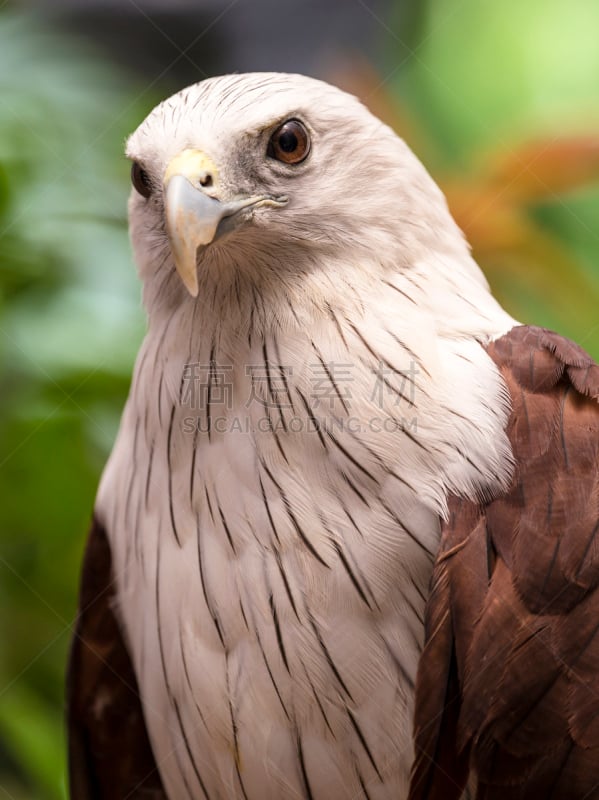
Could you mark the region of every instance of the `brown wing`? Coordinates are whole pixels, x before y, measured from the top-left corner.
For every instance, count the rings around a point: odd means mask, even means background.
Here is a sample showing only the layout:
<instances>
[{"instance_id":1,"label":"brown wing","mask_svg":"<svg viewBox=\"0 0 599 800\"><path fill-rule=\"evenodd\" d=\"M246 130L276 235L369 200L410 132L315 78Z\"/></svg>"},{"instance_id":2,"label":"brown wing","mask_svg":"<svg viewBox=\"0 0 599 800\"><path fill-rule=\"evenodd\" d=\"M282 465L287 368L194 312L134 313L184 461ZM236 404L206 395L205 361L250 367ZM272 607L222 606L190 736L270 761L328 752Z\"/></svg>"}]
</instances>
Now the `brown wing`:
<instances>
[{"instance_id":1,"label":"brown wing","mask_svg":"<svg viewBox=\"0 0 599 800\"><path fill-rule=\"evenodd\" d=\"M137 798L148 800L167 800L148 739L135 677L119 625L113 610L114 596L110 547L104 530L95 519L89 537L83 568L80 596L80 608L70 656L67 685L70 791L72 800L133 800Z\"/></svg>"},{"instance_id":2,"label":"brown wing","mask_svg":"<svg viewBox=\"0 0 599 800\"><path fill-rule=\"evenodd\" d=\"M416 756L409 800L458 800L470 770L477 775L477 800L591 800L599 798L599 402L599 368L577 345L540 328L518 327L487 348L511 392L513 407L508 429L517 465L511 491L484 506L456 499L451 500L451 516L444 529L427 611L426 642L418 673L415 721Z\"/></svg>"}]
</instances>

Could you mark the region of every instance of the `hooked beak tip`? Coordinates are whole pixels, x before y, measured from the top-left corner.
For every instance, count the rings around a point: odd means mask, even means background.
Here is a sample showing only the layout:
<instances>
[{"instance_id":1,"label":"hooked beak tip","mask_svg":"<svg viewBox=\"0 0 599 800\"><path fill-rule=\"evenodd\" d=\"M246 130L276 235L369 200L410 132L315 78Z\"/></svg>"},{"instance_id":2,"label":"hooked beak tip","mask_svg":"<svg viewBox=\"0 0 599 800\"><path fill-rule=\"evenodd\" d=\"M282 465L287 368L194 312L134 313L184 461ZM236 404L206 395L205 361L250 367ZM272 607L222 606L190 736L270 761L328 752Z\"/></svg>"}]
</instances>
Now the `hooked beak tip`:
<instances>
[{"instance_id":1,"label":"hooked beak tip","mask_svg":"<svg viewBox=\"0 0 599 800\"><path fill-rule=\"evenodd\" d=\"M191 184L185 175L171 176L165 186L165 206L166 226L177 271L184 285L192 297L197 297L199 290L197 271L197 253L199 248L212 242L216 235L216 231L223 214L223 206L219 201L206 195Z\"/></svg>"},{"instance_id":2,"label":"hooked beak tip","mask_svg":"<svg viewBox=\"0 0 599 800\"><path fill-rule=\"evenodd\" d=\"M286 196L274 197L266 195L251 196L225 202L209 195L194 180L196 173L191 168L201 156L204 168L208 163L214 173L216 169L201 153L190 153L177 157L167 170L164 182L166 228L176 269L186 289L193 298L198 297L199 285L197 270L197 255L199 250L212 243L223 231L219 226L223 220L235 217L241 210L264 205L284 206L289 201ZM175 171L174 167L183 169Z\"/></svg>"}]
</instances>

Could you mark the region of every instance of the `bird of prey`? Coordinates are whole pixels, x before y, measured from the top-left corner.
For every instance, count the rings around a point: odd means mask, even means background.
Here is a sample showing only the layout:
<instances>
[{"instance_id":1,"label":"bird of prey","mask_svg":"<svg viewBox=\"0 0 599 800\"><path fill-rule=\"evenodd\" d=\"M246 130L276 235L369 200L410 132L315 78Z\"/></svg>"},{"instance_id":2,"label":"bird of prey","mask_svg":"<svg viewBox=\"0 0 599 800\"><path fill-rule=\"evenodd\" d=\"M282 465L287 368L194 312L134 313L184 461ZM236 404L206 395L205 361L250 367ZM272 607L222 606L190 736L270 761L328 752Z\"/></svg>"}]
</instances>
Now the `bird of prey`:
<instances>
[{"instance_id":1,"label":"bird of prey","mask_svg":"<svg viewBox=\"0 0 599 800\"><path fill-rule=\"evenodd\" d=\"M100 484L85 562L68 682L71 793L74 800L140 798L179 800L358 800L599 798L599 369L578 346L547 330L520 325L496 303L436 185L403 141L353 97L318 80L277 73L224 76L194 84L157 106L127 141L133 171L129 226L149 321L117 439Z\"/></svg>"}]
</instances>

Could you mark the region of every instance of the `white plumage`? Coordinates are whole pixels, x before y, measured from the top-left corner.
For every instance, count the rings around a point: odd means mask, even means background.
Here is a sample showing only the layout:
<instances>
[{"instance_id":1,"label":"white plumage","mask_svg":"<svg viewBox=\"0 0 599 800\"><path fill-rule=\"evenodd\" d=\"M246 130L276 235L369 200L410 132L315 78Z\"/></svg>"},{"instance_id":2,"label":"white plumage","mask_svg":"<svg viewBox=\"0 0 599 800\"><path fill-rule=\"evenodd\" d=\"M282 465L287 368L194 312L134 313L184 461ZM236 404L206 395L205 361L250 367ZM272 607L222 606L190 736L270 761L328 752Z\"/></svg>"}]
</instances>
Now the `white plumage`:
<instances>
[{"instance_id":1,"label":"white plumage","mask_svg":"<svg viewBox=\"0 0 599 800\"><path fill-rule=\"evenodd\" d=\"M118 438L98 492L97 513L109 533L120 614L133 658L154 754L170 798L405 798L412 759L411 735L414 680L422 639L426 595L448 492L471 497L489 495L506 486L511 474L510 448L504 432L509 404L496 368L480 345L509 331L515 323L495 302L436 186L406 145L354 98L317 80L278 74L231 75L196 84L159 105L129 139L127 154L142 165L157 188L172 158L187 149L201 150L216 164L223 199L259 193L288 197L285 207L256 207L243 225L204 248L198 256L198 298L188 295L177 276L164 223L163 193L157 189L147 200L134 191L130 203L132 243L144 287L148 326ZM301 119L313 139L309 158L295 169L265 156L269 133L286 119ZM225 380L230 402L193 409L185 401L190 365L198 365L199 385ZM351 380L316 402L314 374L334 373L334 365L347 365ZM259 369L276 376L277 391L256 376Z\"/></svg>"}]
</instances>

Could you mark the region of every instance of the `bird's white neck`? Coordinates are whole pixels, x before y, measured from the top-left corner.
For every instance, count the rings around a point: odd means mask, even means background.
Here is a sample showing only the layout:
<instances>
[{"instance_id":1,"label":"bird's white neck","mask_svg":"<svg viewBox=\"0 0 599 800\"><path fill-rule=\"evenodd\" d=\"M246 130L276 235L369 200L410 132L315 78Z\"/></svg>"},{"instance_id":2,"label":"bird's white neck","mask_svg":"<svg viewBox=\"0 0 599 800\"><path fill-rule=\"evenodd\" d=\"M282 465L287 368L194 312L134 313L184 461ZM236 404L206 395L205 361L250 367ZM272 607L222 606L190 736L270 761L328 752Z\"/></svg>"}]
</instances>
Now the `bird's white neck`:
<instances>
[{"instance_id":1,"label":"bird's white neck","mask_svg":"<svg viewBox=\"0 0 599 800\"><path fill-rule=\"evenodd\" d=\"M143 697L151 739L169 792L176 798L197 782L197 770L216 795L259 797L268 784L274 797L302 791L295 737L315 745L308 753L316 796L359 794L361 779L383 783L394 796L404 797L411 759L411 713L415 675L423 634L424 605L448 491L473 496L497 491L510 477L510 455L504 432L507 410L500 377L477 339L491 338L505 322L489 302L487 323L467 303L446 304L442 325L432 311L443 299L397 274L379 282L354 281L343 302L280 309L262 303L253 316L186 302L152 321L138 361L119 436L99 490L97 510L110 536L120 609ZM378 744L371 759L363 743L376 742L381 730L396 733ZM283 778L266 774L269 763L277 763ZM239 759L246 765L241 778L234 771ZM176 763L168 758L174 750L183 753ZM178 748L183 735L190 750Z\"/></svg>"}]
</instances>

